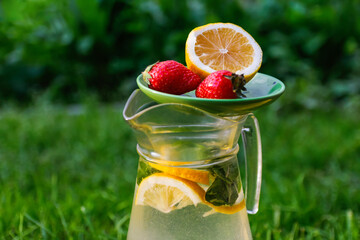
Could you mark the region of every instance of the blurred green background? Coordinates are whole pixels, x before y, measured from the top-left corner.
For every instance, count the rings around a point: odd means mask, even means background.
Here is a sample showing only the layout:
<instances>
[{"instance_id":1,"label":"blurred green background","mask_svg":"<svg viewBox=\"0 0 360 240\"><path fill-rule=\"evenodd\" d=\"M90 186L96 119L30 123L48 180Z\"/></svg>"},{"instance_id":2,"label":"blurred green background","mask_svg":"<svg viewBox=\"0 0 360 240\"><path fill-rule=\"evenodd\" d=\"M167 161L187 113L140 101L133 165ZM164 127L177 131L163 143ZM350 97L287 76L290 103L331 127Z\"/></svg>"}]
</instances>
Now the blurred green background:
<instances>
[{"instance_id":1,"label":"blurred green background","mask_svg":"<svg viewBox=\"0 0 360 240\"><path fill-rule=\"evenodd\" d=\"M125 101L135 87L135 77L148 65L159 60L173 59L185 63L184 47L188 33L197 26L213 22L231 22L241 26L255 38L262 48L264 54L261 72L272 75L282 80L287 87L286 92L276 103L255 113L259 118L262 131L264 158L263 186L259 214L250 217L254 239L358 239L360 222L360 78L360 0L270 0L216 1L189 0L183 1L147 0L1 0L0 5L0 239L125 239L135 181L137 160L134 136L120 115Z\"/></svg>"},{"instance_id":2,"label":"blurred green background","mask_svg":"<svg viewBox=\"0 0 360 240\"><path fill-rule=\"evenodd\" d=\"M308 100L309 94L324 101L358 99L360 84L358 78L360 71L360 56L359 43L360 35L359 0L330 1L326 0L282 1L269 0L257 1L237 1L223 0L220 5L217 1L170 1L164 0L152 1L136 0L132 1L118 0L2 0L0 7L0 90L1 102L12 100L22 102L29 101L39 94L46 92L50 100L66 102L76 102L90 92L106 101L124 99L135 86L134 78L148 65L158 60L174 59L185 64L184 45L189 32L197 26L213 22L230 22L240 25L258 41L264 51L264 57L261 72L276 76L290 86L295 85L296 92L306 94L305 99L297 99L297 104L313 107L313 100ZM318 84L323 88L315 90Z\"/></svg>"}]
</instances>

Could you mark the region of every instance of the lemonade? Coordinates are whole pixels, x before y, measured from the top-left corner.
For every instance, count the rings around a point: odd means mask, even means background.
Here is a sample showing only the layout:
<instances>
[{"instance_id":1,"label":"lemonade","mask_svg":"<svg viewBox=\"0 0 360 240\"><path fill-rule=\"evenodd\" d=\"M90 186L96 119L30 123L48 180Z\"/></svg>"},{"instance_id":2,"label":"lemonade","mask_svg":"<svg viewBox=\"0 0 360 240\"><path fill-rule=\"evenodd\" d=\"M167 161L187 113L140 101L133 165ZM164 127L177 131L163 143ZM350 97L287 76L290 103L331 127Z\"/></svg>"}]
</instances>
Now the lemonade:
<instances>
[{"instance_id":1,"label":"lemonade","mask_svg":"<svg viewBox=\"0 0 360 240\"><path fill-rule=\"evenodd\" d=\"M148 206L137 206L134 202L129 230L128 240L142 240L146 239L173 240L206 240L216 239L219 240L252 239L247 216L246 209L244 208L239 212L232 214L215 213L211 215L204 217L204 213L208 212L211 208L205 205L190 206L168 213L164 213Z\"/></svg>"},{"instance_id":2,"label":"lemonade","mask_svg":"<svg viewBox=\"0 0 360 240\"><path fill-rule=\"evenodd\" d=\"M180 164L167 161L167 166L157 164L140 157L137 180L129 230L128 240L160 239L175 240L208 239L225 239L229 240L236 239L252 239L245 206L245 202L236 155L232 155L215 160L206 165L184 167Z\"/></svg>"}]
</instances>

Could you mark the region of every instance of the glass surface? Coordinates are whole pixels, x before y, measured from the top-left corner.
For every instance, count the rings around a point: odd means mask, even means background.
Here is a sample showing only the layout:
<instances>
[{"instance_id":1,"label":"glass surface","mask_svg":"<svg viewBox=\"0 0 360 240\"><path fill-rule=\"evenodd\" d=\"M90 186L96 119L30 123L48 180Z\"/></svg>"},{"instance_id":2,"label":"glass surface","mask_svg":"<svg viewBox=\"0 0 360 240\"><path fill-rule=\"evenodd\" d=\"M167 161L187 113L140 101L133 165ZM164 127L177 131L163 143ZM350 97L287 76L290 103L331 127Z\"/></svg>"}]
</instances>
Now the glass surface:
<instances>
[{"instance_id":1,"label":"glass surface","mask_svg":"<svg viewBox=\"0 0 360 240\"><path fill-rule=\"evenodd\" d=\"M140 157L133 204L128 235L128 240L142 239L205 239L209 240L238 239L252 239L246 208L246 204L249 203L249 211L254 214L257 210L261 180L261 151L260 136L256 120L252 114L248 114L229 117L222 117L186 104L176 103L167 103L159 104L155 103L141 91L137 90L130 97L124 109L124 117L134 130L138 143L137 149ZM237 156L239 148L238 141L242 134L246 156L246 199L243 190Z\"/></svg>"}]
</instances>

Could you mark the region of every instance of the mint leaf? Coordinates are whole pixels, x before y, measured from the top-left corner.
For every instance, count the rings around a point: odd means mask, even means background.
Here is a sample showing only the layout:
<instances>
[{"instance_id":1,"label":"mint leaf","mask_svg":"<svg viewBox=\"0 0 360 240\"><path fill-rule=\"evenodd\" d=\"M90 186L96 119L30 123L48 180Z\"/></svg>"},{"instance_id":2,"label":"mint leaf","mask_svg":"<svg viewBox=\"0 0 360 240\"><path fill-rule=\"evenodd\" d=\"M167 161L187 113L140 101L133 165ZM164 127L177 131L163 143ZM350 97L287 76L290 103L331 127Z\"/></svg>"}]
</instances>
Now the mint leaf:
<instances>
[{"instance_id":1,"label":"mint leaf","mask_svg":"<svg viewBox=\"0 0 360 240\"><path fill-rule=\"evenodd\" d=\"M161 171L159 171L153 168L149 165L143 161L140 160L139 162L139 166L137 174L137 184L140 184L143 179L150 175L156 173Z\"/></svg>"},{"instance_id":2,"label":"mint leaf","mask_svg":"<svg viewBox=\"0 0 360 240\"><path fill-rule=\"evenodd\" d=\"M205 196L206 201L211 203L216 206L227 205L233 205L238 197L240 177L238 166L237 162L224 166L215 166L210 169L211 173L216 177L214 181L211 185L207 190Z\"/></svg>"}]
</instances>

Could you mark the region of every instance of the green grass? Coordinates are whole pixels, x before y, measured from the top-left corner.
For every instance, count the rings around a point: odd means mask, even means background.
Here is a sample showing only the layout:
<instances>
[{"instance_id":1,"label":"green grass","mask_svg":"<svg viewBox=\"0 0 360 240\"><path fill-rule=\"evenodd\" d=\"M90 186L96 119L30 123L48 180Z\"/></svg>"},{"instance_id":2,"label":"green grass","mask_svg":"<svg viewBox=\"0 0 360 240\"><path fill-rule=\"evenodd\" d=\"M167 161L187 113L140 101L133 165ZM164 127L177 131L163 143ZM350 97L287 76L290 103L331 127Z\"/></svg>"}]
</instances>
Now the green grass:
<instances>
[{"instance_id":1,"label":"green grass","mask_svg":"<svg viewBox=\"0 0 360 240\"><path fill-rule=\"evenodd\" d=\"M131 130L121 117L121 106L102 106L95 104L86 105L83 111L74 114L72 109L46 104L38 104L23 110L11 107L0 109L0 239L125 239L128 225L135 181L137 161L136 142ZM254 239L359 239L360 213L360 130L358 126L358 116L338 110L330 112L304 111L283 113L276 111L277 104L257 112L262 132L263 152L263 182L259 214L249 217Z\"/></svg>"}]
</instances>

